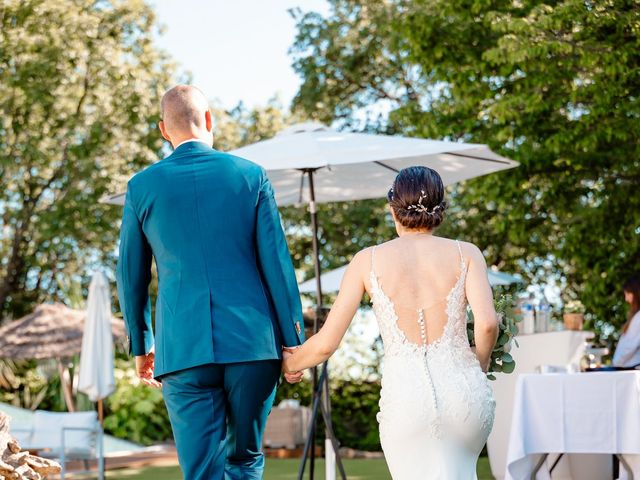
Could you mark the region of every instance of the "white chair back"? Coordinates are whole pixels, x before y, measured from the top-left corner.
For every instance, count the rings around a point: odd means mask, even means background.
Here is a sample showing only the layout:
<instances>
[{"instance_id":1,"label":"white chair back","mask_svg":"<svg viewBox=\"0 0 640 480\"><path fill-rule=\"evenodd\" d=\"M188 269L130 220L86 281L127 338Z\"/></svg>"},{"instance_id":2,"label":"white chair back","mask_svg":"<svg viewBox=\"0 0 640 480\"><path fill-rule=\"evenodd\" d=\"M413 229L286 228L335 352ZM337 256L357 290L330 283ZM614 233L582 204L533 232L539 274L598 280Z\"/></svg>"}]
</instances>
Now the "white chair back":
<instances>
[{"instance_id":1,"label":"white chair back","mask_svg":"<svg viewBox=\"0 0 640 480\"><path fill-rule=\"evenodd\" d=\"M51 412L36 410L33 419L33 436L30 443L33 447L58 451L62 449L62 428L80 428L84 430L71 430L64 433L64 447L66 451L92 451L95 447L95 432L98 427L97 413L93 411L68 413Z\"/></svg>"}]
</instances>

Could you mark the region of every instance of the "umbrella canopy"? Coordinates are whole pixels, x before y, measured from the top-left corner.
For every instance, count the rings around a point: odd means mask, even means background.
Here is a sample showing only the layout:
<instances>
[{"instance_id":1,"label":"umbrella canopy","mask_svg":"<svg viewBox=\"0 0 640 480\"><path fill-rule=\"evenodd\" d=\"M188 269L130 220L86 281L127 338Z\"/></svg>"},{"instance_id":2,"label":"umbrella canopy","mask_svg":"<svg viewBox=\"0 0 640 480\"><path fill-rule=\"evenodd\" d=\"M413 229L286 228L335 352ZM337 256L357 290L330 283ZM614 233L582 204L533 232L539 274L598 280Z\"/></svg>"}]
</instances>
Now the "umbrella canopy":
<instances>
[{"instance_id":1,"label":"umbrella canopy","mask_svg":"<svg viewBox=\"0 0 640 480\"><path fill-rule=\"evenodd\" d=\"M319 123L303 123L288 128L271 139L255 143L230 152L260 164L267 170L275 191L276 199L281 206L309 202L308 171L314 171L315 198L318 203L376 198L385 197L398 171L407 167L417 165L427 166L438 171L446 185L495 172L516 167L518 163L495 154L485 145L460 143L394 136L339 132Z\"/></svg>"},{"instance_id":2,"label":"umbrella canopy","mask_svg":"<svg viewBox=\"0 0 640 480\"><path fill-rule=\"evenodd\" d=\"M347 268L346 265L327 272L321 275L321 281L323 292L338 292L345 272ZM502 285L507 285L515 283L522 283L522 279L513 275L490 269L488 272L489 283L493 286ZM311 294L315 294L316 290L316 279L312 278L300 284L299 289L301 293Z\"/></svg>"},{"instance_id":3,"label":"umbrella canopy","mask_svg":"<svg viewBox=\"0 0 640 480\"><path fill-rule=\"evenodd\" d=\"M54 304L40 304L33 312L18 320L11 322L0 329L0 358L25 359L42 359L67 358L81 352L83 329L86 315L86 311L74 310L61 303ZM125 329L124 322L116 318L111 318L111 331L113 336L117 338L125 338Z\"/></svg>"},{"instance_id":4,"label":"umbrella canopy","mask_svg":"<svg viewBox=\"0 0 640 480\"><path fill-rule=\"evenodd\" d=\"M111 302L108 281L102 273L98 272L93 277L89 289L80 360L80 367L78 389L89 397L91 401L97 402L108 396L115 390L113 337L111 329Z\"/></svg>"},{"instance_id":5,"label":"umbrella canopy","mask_svg":"<svg viewBox=\"0 0 640 480\"><path fill-rule=\"evenodd\" d=\"M315 197L317 203L378 198L385 197L399 169L419 164L437 170L446 185L515 167L518 163L493 153L486 145L451 142L383 135L339 132L319 123L301 123L284 130L271 139L259 142L234 150L229 153L254 161L266 169L274 189L277 202L281 206L309 202L309 171L314 172ZM124 192L102 198L102 202L122 205L124 201Z\"/></svg>"}]
</instances>

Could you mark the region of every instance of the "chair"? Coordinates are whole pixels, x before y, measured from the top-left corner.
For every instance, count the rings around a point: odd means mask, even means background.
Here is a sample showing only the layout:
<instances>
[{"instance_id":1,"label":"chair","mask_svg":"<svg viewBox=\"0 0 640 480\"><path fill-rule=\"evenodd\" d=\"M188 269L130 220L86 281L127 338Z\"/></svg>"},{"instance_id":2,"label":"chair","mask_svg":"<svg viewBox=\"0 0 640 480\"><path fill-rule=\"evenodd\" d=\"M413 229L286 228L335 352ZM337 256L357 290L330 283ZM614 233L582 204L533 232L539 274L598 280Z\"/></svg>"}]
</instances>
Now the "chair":
<instances>
[{"instance_id":1,"label":"chair","mask_svg":"<svg viewBox=\"0 0 640 480\"><path fill-rule=\"evenodd\" d=\"M57 413L38 410L33 415L33 425L29 428L14 426L11 431L24 449L37 450L39 455L58 460L62 467L60 478L64 480L66 471L66 462L73 460L79 460L84 462L85 470L77 473L91 473L89 466L89 460L97 459L99 480L104 480L104 462L103 431L98 420L96 412Z\"/></svg>"},{"instance_id":2,"label":"chair","mask_svg":"<svg viewBox=\"0 0 640 480\"><path fill-rule=\"evenodd\" d=\"M267 420L263 440L263 445L272 448L279 448L294 449L299 446L304 444L306 440L306 428L310 418L311 412L309 408L287 403L289 401L283 401L278 408L273 408Z\"/></svg>"}]
</instances>

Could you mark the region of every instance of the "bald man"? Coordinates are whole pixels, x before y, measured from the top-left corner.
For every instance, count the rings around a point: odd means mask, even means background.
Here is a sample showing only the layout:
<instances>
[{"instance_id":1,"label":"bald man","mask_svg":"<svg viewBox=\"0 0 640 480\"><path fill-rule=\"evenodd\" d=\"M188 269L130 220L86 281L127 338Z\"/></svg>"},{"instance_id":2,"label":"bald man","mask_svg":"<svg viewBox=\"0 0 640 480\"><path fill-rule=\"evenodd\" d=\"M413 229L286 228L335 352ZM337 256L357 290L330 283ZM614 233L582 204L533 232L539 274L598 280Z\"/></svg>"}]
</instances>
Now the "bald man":
<instances>
[{"instance_id":1,"label":"bald man","mask_svg":"<svg viewBox=\"0 0 640 480\"><path fill-rule=\"evenodd\" d=\"M304 340L299 292L271 186L263 168L251 162L213 149L212 119L205 96L193 86L179 85L168 91L162 99L160 129L163 137L175 148L171 155L134 176L129 182L122 220L117 278L119 299L130 341L130 353L135 355L138 374L146 385L161 386L172 425L180 463L185 480L262 479L264 463L261 445L266 419L272 405L281 369L282 348L299 346ZM153 258L158 271L158 295L155 307L155 335L152 327L149 291ZM287 380L298 381L298 375Z\"/></svg>"}]
</instances>

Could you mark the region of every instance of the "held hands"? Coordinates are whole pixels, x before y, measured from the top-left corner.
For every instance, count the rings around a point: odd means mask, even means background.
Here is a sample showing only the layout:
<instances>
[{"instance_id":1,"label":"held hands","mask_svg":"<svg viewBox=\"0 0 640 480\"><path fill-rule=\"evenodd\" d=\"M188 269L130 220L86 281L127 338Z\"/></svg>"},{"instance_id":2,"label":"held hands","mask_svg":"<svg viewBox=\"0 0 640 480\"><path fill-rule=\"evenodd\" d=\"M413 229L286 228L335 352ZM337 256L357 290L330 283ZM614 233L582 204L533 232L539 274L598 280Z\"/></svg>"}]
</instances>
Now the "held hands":
<instances>
[{"instance_id":1,"label":"held hands","mask_svg":"<svg viewBox=\"0 0 640 480\"><path fill-rule=\"evenodd\" d=\"M161 388L161 383L154 379L154 362L155 356L153 350L145 355L135 357L135 362L137 375L144 384L155 388Z\"/></svg>"},{"instance_id":2,"label":"held hands","mask_svg":"<svg viewBox=\"0 0 640 480\"><path fill-rule=\"evenodd\" d=\"M283 359L282 370L285 378L287 382L291 384L300 383L303 377L303 371L290 372L287 366L288 361L294 354L296 349L300 347L283 347Z\"/></svg>"}]
</instances>

